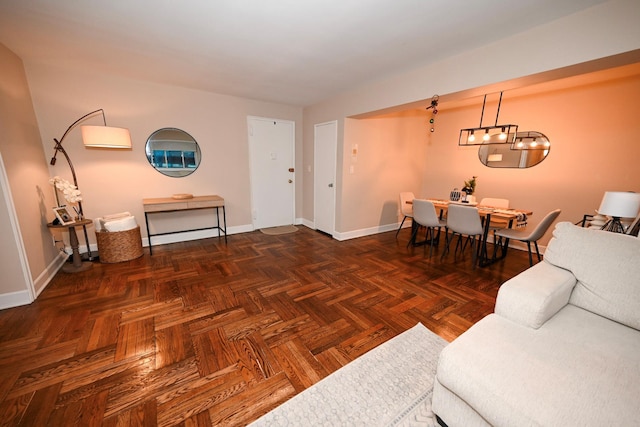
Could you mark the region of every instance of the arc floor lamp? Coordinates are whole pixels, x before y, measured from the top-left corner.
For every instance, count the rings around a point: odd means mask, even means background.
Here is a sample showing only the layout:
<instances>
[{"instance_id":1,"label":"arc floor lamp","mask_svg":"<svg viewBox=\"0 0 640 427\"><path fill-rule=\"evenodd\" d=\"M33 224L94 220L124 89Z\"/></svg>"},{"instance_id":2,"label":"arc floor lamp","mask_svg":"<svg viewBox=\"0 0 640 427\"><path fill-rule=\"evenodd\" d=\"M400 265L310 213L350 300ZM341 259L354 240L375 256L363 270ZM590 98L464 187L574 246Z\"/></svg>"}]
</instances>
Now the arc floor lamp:
<instances>
[{"instance_id":1,"label":"arc floor lamp","mask_svg":"<svg viewBox=\"0 0 640 427\"><path fill-rule=\"evenodd\" d=\"M81 126L83 143L85 147L119 149L130 149L132 146L129 130L124 128L106 126L106 117L103 109L98 109L84 115L72 123L66 130L60 139L54 138L54 154L51 159L50 165L55 165L57 153L61 153L66 159L72 174L73 184L79 189L76 173L71 160L67 152L62 145L66 136L80 123L89 118L99 113L102 115L104 125L100 126L87 125ZM86 225L82 225L89 258L91 261L92 257L86 228ZM78 201L78 215L83 218L82 202Z\"/></svg>"}]
</instances>

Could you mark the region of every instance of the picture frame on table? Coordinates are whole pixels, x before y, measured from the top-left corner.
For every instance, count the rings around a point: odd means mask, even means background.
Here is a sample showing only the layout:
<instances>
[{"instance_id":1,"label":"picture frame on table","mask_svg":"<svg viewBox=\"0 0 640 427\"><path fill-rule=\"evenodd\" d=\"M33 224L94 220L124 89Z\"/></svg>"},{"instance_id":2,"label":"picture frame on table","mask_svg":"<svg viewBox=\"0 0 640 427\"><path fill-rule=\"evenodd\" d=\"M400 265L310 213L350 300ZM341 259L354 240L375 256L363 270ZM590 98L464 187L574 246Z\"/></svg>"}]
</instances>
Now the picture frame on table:
<instances>
[{"instance_id":1,"label":"picture frame on table","mask_svg":"<svg viewBox=\"0 0 640 427\"><path fill-rule=\"evenodd\" d=\"M72 224L75 222L74 218L69 212L65 206L60 206L53 208L56 217L61 225L67 225Z\"/></svg>"}]
</instances>

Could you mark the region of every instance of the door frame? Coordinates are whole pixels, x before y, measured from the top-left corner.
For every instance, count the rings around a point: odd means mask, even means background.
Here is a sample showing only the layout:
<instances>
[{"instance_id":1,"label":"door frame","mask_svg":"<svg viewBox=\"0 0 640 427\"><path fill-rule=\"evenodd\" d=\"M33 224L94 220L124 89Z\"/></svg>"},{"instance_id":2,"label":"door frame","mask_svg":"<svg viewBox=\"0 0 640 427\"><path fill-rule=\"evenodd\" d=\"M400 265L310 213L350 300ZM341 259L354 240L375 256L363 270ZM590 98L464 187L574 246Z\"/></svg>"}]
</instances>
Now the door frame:
<instances>
[{"instance_id":1,"label":"door frame","mask_svg":"<svg viewBox=\"0 0 640 427\"><path fill-rule=\"evenodd\" d=\"M333 205L331 230L330 235L335 238L336 228L335 230L336 216L337 184L337 161L338 139L338 120L332 120L330 121L314 124L314 228L317 230L318 194L319 183L318 180L318 172L319 168L317 151L318 147L316 133L318 127L331 124L335 124L335 136L332 149L333 151L332 159L333 163L333 175L332 179L333 183L333 198L332 203Z\"/></svg>"},{"instance_id":2,"label":"door frame","mask_svg":"<svg viewBox=\"0 0 640 427\"><path fill-rule=\"evenodd\" d=\"M252 226L253 230L257 230L255 216L254 212L256 207L254 197L255 192L253 176L253 171L254 163L256 160L252 148L250 130L251 121L254 120L274 122L289 123L291 124L291 147L290 145L292 163L291 166L295 171L296 155L295 151L296 133L295 126L296 124L294 120L278 119L259 116L247 115L247 140L249 156L249 171L250 193L250 202ZM291 186L292 195L291 216L292 224L295 224L296 218L296 173L294 172L292 176L293 182Z\"/></svg>"}]
</instances>

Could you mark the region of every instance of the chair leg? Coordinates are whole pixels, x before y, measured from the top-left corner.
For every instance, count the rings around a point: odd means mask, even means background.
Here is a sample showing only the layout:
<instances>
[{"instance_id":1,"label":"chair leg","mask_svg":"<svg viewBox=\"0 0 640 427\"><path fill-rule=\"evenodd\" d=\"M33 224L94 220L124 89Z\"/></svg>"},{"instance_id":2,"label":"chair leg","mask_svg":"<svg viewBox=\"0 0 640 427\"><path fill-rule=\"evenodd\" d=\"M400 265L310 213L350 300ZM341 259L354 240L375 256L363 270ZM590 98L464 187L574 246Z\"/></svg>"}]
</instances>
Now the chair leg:
<instances>
[{"instance_id":1,"label":"chair leg","mask_svg":"<svg viewBox=\"0 0 640 427\"><path fill-rule=\"evenodd\" d=\"M541 257L539 251L538 244L537 246L537 241L534 242L535 247L538 260L539 263L541 261Z\"/></svg>"},{"instance_id":2,"label":"chair leg","mask_svg":"<svg viewBox=\"0 0 640 427\"><path fill-rule=\"evenodd\" d=\"M411 239L410 237L408 244L407 242L407 247L409 247L411 245L415 244L417 234L420 227L419 224L413 223L412 226L412 232Z\"/></svg>"},{"instance_id":3,"label":"chair leg","mask_svg":"<svg viewBox=\"0 0 640 427\"><path fill-rule=\"evenodd\" d=\"M441 257L442 260L449 251L450 245L450 241L449 237L448 228L445 227L445 247L443 250ZM452 233L454 234L450 237L453 239L455 238L455 233Z\"/></svg>"},{"instance_id":4,"label":"chair leg","mask_svg":"<svg viewBox=\"0 0 640 427\"><path fill-rule=\"evenodd\" d=\"M527 240L528 254L530 266L533 266L532 255L531 246L531 242Z\"/></svg>"},{"instance_id":5,"label":"chair leg","mask_svg":"<svg viewBox=\"0 0 640 427\"><path fill-rule=\"evenodd\" d=\"M397 231L395 236L396 238L397 239L399 231L401 230L404 223L407 217L408 216L404 216L402 221Z\"/></svg>"},{"instance_id":6,"label":"chair leg","mask_svg":"<svg viewBox=\"0 0 640 427\"><path fill-rule=\"evenodd\" d=\"M429 246L430 244L429 258L431 258L433 250L434 240L434 228L431 227L427 229L430 231L430 239ZM426 240L426 235L425 238Z\"/></svg>"}]
</instances>

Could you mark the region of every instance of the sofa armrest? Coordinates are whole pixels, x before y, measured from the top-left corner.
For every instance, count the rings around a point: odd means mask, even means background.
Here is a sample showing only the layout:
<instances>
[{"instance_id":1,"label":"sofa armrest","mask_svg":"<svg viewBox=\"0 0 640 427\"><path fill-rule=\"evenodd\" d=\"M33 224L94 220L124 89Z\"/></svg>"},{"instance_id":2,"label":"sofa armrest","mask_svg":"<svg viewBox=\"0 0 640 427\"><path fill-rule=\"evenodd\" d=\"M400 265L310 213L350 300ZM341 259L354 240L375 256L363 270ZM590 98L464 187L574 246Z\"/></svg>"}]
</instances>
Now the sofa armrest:
<instances>
[{"instance_id":1,"label":"sofa armrest","mask_svg":"<svg viewBox=\"0 0 640 427\"><path fill-rule=\"evenodd\" d=\"M573 289L576 284L576 278L571 272L555 266L547 262L542 261L504 283L499 290L496 303L495 313L522 325L537 329L567 304Z\"/></svg>"}]
</instances>

